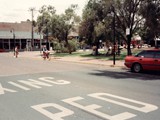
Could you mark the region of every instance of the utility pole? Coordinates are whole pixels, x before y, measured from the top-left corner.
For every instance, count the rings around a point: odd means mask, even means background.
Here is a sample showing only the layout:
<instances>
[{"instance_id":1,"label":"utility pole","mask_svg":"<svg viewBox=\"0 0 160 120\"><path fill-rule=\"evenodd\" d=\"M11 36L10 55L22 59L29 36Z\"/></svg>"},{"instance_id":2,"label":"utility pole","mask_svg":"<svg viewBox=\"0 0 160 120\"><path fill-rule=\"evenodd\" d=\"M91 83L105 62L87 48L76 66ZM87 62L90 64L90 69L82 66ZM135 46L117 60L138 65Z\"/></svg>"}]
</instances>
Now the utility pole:
<instances>
[{"instance_id":1,"label":"utility pole","mask_svg":"<svg viewBox=\"0 0 160 120\"><path fill-rule=\"evenodd\" d=\"M34 36L33 25L34 27L33 22L34 14L35 8L31 8L29 9L31 12L32 23L31 27L32 25L31 30L31 47L34 47Z\"/></svg>"},{"instance_id":2,"label":"utility pole","mask_svg":"<svg viewBox=\"0 0 160 120\"><path fill-rule=\"evenodd\" d=\"M113 11L113 44L114 44L113 48L114 46L113 51L113 65L115 65L115 61L116 61L115 57L116 53L115 49L116 45L115 38L116 33L115 32L115 11Z\"/></svg>"},{"instance_id":3,"label":"utility pole","mask_svg":"<svg viewBox=\"0 0 160 120\"><path fill-rule=\"evenodd\" d=\"M10 31L12 34L13 32L13 36L14 48L13 46L14 50L16 46L15 39L15 31L13 27Z\"/></svg>"},{"instance_id":4,"label":"utility pole","mask_svg":"<svg viewBox=\"0 0 160 120\"><path fill-rule=\"evenodd\" d=\"M116 48L115 50L116 44L115 38L116 36L115 21L115 16L116 18L115 14L115 10L114 6L111 6L112 11L111 12L111 16L113 17L112 22L112 30L113 38L112 36L113 42L113 65L115 65L116 59L116 50L115 52Z\"/></svg>"}]
</instances>

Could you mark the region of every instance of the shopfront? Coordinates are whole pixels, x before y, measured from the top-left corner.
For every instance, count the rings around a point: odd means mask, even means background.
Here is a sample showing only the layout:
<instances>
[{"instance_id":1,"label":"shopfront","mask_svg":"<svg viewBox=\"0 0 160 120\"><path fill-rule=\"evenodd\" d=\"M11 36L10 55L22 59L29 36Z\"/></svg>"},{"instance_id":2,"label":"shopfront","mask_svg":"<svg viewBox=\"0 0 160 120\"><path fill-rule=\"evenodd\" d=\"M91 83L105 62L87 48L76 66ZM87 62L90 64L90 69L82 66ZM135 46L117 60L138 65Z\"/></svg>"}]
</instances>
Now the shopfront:
<instances>
[{"instance_id":1,"label":"shopfront","mask_svg":"<svg viewBox=\"0 0 160 120\"><path fill-rule=\"evenodd\" d=\"M5 51L9 51L13 50L15 46L18 46L20 50L24 50L28 51L33 50L37 50L41 48L41 39L43 38L39 38L41 37L37 34L34 34L34 37L33 42L30 36L31 33L29 32L24 34L24 32L19 32L15 33L15 37L14 39L12 34L11 36L10 33L9 34L7 30L7 32L8 34L2 34L1 30L0 33L0 49L4 49ZM4 30L3 33L5 32ZM4 36L5 35L7 36Z\"/></svg>"},{"instance_id":2,"label":"shopfront","mask_svg":"<svg viewBox=\"0 0 160 120\"><path fill-rule=\"evenodd\" d=\"M20 23L14 23L0 22L0 50L10 51L14 49L15 46L18 46L20 50L28 50L26 51L33 50L37 50L41 48L41 42L43 38L43 36L36 32L36 27L35 30L33 32L33 36L32 33L32 29L31 31L32 26L32 22L28 21L23 21Z\"/></svg>"}]
</instances>

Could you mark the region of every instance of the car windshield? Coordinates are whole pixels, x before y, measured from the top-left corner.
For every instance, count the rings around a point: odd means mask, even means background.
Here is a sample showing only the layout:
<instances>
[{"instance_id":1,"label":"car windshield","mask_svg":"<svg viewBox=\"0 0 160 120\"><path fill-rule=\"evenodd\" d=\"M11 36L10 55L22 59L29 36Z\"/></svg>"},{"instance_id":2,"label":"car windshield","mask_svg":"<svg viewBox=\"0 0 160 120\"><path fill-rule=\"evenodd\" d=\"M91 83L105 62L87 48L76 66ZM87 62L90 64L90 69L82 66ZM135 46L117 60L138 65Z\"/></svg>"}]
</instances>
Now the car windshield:
<instances>
[{"instance_id":1,"label":"car windshield","mask_svg":"<svg viewBox=\"0 0 160 120\"><path fill-rule=\"evenodd\" d=\"M151 50L147 51L145 51L147 50L143 51L136 55L136 57L141 57L150 58L154 58L156 53L155 51L149 51Z\"/></svg>"},{"instance_id":2,"label":"car windshield","mask_svg":"<svg viewBox=\"0 0 160 120\"><path fill-rule=\"evenodd\" d=\"M145 51L141 51L141 52L135 54L135 57L139 57L144 55Z\"/></svg>"},{"instance_id":3,"label":"car windshield","mask_svg":"<svg viewBox=\"0 0 160 120\"><path fill-rule=\"evenodd\" d=\"M157 51L155 57L156 58L160 59L160 51Z\"/></svg>"}]
</instances>

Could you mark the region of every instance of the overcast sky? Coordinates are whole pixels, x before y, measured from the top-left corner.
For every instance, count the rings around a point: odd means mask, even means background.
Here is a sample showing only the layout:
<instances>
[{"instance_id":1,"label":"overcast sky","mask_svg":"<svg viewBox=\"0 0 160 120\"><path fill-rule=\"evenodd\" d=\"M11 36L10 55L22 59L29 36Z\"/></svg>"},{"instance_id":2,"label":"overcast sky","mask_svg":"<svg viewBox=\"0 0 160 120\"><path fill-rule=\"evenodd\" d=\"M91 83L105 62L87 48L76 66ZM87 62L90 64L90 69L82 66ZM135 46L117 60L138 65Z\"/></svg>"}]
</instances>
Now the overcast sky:
<instances>
[{"instance_id":1,"label":"overcast sky","mask_svg":"<svg viewBox=\"0 0 160 120\"><path fill-rule=\"evenodd\" d=\"M76 14L81 15L83 9L88 0L0 0L0 22L17 22L26 21L28 19L32 20L31 19L31 13L28 9L33 7L37 10L39 10L40 7L44 5L51 5L55 7L57 15L58 14L64 13L64 10L68 8L71 4L78 4L79 7ZM34 19L35 21L38 14L38 11L37 11L34 13L35 15Z\"/></svg>"}]
</instances>

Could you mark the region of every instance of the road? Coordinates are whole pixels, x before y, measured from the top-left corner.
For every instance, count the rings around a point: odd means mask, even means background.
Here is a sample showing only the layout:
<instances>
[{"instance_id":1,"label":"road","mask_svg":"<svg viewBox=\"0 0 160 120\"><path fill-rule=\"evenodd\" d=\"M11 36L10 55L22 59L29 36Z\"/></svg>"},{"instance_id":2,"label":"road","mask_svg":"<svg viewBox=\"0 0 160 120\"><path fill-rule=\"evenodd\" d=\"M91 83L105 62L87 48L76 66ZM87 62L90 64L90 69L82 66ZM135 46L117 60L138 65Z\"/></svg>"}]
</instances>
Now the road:
<instances>
[{"instance_id":1,"label":"road","mask_svg":"<svg viewBox=\"0 0 160 120\"><path fill-rule=\"evenodd\" d=\"M0 67L1 65L0 74L0 120L159 120L160 106L160 77L159 73L146 73L136 74L132 73L128 70L124 69L104 66L92 65L73 63L54 61L46 61L34 59L20 58L15 58L8 56L4 54L0 54Z\"/></svg>"}]
</instances>

